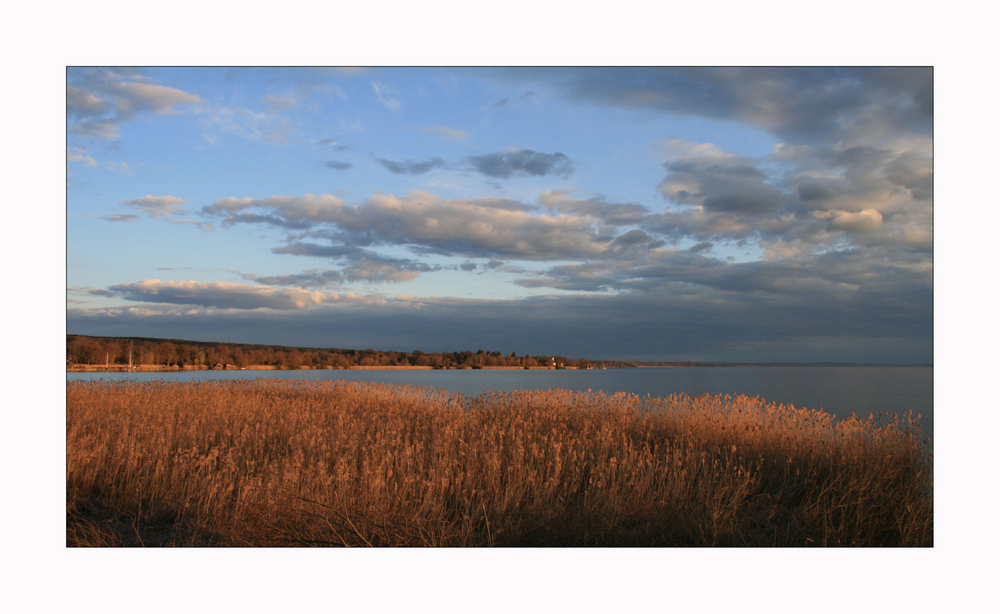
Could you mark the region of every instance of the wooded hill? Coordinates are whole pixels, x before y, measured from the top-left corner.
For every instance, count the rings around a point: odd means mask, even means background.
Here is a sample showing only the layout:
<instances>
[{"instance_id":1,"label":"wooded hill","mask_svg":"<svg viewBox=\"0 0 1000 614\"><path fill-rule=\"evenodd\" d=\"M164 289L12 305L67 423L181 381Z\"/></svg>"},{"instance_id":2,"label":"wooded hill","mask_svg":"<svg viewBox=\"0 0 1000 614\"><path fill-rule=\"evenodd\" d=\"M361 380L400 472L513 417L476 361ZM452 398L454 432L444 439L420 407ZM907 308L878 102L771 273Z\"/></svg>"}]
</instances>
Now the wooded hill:
<instances>
[{"instance_id":1,"label":"wooded hill","mask_svg":"<svg viewBox=\"0 0 1000 614\"><path fill-rule=\"evenodd\" d=\"M239 344L136 337L97 337L67 334L67 365L121 365L208 368L229 366L239 368L258 366L287 369L313 368L388 367L473 368L506 367L536 368L541 367L568 368L591 368L633 366L635 364L618 361L592 361L561 356L518 356L515 352L505 355L498 351L472 351L428 353L417 350L407 352L366 349L326 349L250 344Z\"/></svg>"}]
</instances>

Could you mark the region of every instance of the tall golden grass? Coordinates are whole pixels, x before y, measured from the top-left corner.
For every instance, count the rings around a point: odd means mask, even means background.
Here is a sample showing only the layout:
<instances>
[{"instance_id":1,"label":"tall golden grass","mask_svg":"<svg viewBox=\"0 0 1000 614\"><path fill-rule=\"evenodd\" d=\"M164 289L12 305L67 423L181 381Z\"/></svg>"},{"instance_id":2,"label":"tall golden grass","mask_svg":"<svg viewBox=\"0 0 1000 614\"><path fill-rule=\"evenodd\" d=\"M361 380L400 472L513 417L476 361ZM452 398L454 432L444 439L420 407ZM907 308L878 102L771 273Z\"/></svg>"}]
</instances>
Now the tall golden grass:
<instances>
[{"instance_id":1,"label":"tall golden grass","mask_svg":"<svg viewBox=\"0 0 1000 614\"><path fill-rule=\"evenodd\" d=\"M757 398L719 396L644 398L633 395L547 391L493 393L470 397L431 389L368 383L294 381L264 379L189 383L69 382L67 392L67 542L69 546L198 545L255 546L315 545L374 546L931 546L933 538L932 459L912 416L903 421L873 416L836 421L825 413L767 403Z\"/></svg>"}]
</instances>

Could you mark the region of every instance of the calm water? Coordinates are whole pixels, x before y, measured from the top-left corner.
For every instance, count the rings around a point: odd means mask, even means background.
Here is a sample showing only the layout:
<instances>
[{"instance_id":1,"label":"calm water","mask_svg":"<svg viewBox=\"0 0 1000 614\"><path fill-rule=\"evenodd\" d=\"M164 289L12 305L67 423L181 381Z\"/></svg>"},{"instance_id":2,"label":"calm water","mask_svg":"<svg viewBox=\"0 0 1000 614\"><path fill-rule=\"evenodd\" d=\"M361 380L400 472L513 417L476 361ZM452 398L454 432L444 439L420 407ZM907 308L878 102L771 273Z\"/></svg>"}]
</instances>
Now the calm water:
<instances>
[{"instance_id":1,"label":"calm water","mask_svg":"<svg viewBox=\"0 0 1000 614\"><path fill-rule=\"evenodd\" d=\"M203 371L124 374L114 373L67 373L67 380L119 379L181 381L225 379L248 379L266 377L287 379L360 381L436 387L467 394L495 391L561 388L576 391L591 389L608 393L623 392L655 396L684 393L694 396L705 393L759 396L771 402L823 410L840 418L855 413L861 416L876 412L901 414L911 410L922 415L921 425L927 435L933 434L933 367L688 367L591 370L320 370L296 371Z\"/></svg>"}]
</instances>

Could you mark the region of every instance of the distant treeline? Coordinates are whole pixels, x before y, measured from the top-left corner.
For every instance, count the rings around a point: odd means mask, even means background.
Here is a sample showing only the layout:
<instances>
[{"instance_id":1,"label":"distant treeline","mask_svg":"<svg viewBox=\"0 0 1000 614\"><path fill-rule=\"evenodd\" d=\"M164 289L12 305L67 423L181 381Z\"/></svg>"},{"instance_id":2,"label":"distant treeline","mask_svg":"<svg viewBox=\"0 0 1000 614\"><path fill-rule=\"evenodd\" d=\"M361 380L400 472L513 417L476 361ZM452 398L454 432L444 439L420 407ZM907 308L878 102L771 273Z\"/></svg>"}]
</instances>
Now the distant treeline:
<instances>
[{"instance_id":1,"label":"distant treeline","mask_svg":"<svg viewBox=\"0 0 1000 614\"><path fill-rule=\"evenodd\" d=\"M343 349L323 349L264 345L205 342L134 337L97 337L67 334L67 365L110 365L152 365L183 368L245 367L258 366L287 369L313 368L386 367L475 368L503 367L598 368L636 366L632 363L617 361L593 361L562 356L519 356L514 352L505 355L498 351L473 351L427 353L417 350L411 352Z\"/></svg>"}]
</instances>

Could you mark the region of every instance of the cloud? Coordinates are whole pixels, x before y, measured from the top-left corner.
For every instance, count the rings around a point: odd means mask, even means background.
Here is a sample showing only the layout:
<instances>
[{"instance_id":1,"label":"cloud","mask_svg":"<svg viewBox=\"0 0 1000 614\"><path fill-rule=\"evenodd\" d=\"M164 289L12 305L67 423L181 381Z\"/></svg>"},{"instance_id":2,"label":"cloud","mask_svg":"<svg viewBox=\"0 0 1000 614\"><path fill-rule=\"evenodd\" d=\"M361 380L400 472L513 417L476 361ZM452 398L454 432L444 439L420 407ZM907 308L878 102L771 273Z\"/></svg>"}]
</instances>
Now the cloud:
<instances>
[{"instance_id":1,"label":"cloud","mask_svg":"<svg viewBox=\"0 0 1000 614\"><path fill-rule=\"evenodd\" d=\"M723 151L713 145L673 139L658 144L669 159L664 165L668 172L658 188L672 207L651 216L641 226L649 232L679 241L687 239L759 246L767 260L793 258L834 249L863 246L896 245L900 250L924 249L929 263L932 237L932 161L921 140L910 141L916 149L898 150L861 145L778 145L772 154L755 160ZM888 251L884 256L894 259L902 256Z\"/></svg>"},{"instance_id":2,"label":"cloud","mask_svg":"<svg viewBox=\"0 0 1000 614\"><path fill-rule=\"evenodd\" d=\"M248 140L255 141L276 142L280 143L287 142L296 130L292 122L287 118L275 113L267 112L260 112L245 108L236 108L221 106L214 106L202 110L200 114L205 128L212 130L220 130Z\"/></svg>"},{"instance_id":3,"label":"cloud","mask_svg":"<svg viewBox=\"0 0 1000 614\"><path fill-rule=\"evenodd\" d=\"M108 297L112 297L116 296L116 293L109 290L87 286L85 287L73 287L67 288L67 292L81 293L95 296Z\"/></svg>"},{"instance_id":4,"label":"cloud","mask_svg":"<svg viewBox=\"0 0 1000 614\"><path fill-rule=\"evenodd\" d=\"M341 199L328 194L317 196L308 194L304 196L275 196L261 199L229 197L221 199L202 209L203 213L210 216L221 216L225 224L229 225L241 223L264 223L287 228L308 228L315 224L335 222L342 217L341 213L345 205ZM254 209L264 210L271 215L262 215L251 210Z\"/></svg>"},{"instance_id":5,"label":"cloud","mask_svg":"<svg viewBox=\"0 0 1000 614\"><path fill-rule=\"evenodd\" d=\"M882 226L883 217L877 209L869 208L858 212L836 210L814 211L813 214L816 218L829 220L829 229L844 230L855 233L865 233L878 230Z\"/></svg>"},{"instance_id":6,"label":"cloud","mask_svg":"<svg viewBox=\"0 0 1000 614\"><path fill-rule=\"evenodd\" d=\"M576 215L583 215L598 218L605 224L615 226L641 223L651 218L651 211L644 206L634 203L622 204L608 203L603 198L583 199L577 199L571 198L566 191L546 191L540 197L541 204L551 211Z\"/></svg>"},{"instance_id":7,"label":"cloud","mask_svg":"<svg viewBox=\"0 0 1000 614\"><path fill-rule=\"evenodd\" d=\"M399 162L378 158L375 160L382 166L394 174L415 175L419 175L424 174L436 168L441 168L446 166L445 161L440 158L435 157L422 161L409 161Z\"/></svg>"},{"instance_id":8,"label":"cloud","mask_svg":"<svg viewBox=\"0 0 1000 614\"><path fill-rule=\"evenodd\" d=\"M445 199L426 192L412 190L403 198L388 194L375 194L360 205L350 207L333 195L277 196L261 199L231 197L219 200L202 210L206 215L221 217L225 225L261 223L289 229L330 228L324 233L335 243L330 246L315 245L309 249L300 244L274 249L278 252L330 256L344 255L356 247L376 244L406 246L421 253L449 254L470 257L494 257L536 260L572 257L589 257L605 251L616 234L594 218L580 215L537 215L532 206L502 198Z\"/></svg>"},{"instance_id":9,"label":"cloud","mask_svg":"<svg viewBox=\"0 0 1000 614\"><path fill-rule=\"evenodd\" d=\"M123 222L131 222L140 219L139 216L132 214L118 213L113 214L101 216L93 216L94 218L99 219L103 219L108 221Z\"/></svg>"},{"instance_id":10,"label":"cloud","mask_svg":"<svg viewBox=\"0 0 1000 614\"><path fill-rule=\"evenodd\" d=\"M352 167L352 163L341 161L332 160L325 162L324 166L336 170L346 170Z\"/></svg>"},{"instance_id":11,"label":"cloud","mask_svg":"<svg viewBox=\"0 0 1000 614\"><path fill-rule=\"evenodd\" d=\"M284 110L291 109L300 105L304 97L297 93L282 95L265 95L260 100L270 107L277 110Z\"/></svg>"},{"instance_id":12,"label":"cloud","mask_svg":"<svg viewBox=\"0 0 1000 614\"><path fill-rule=\"evenodd\" d=\"M527 91L521 95L514 98L509 97L505 97L481 108L481 110L486 111L499 107L505 107L509 105L516 105L522 103L523 101L534 102L536 101L538 95L532 91Z\"/></svg>"},{"instance_id":13,"label":"cloud","mask_svg":"<svg viewBox=\"0 0 1000 614\"><path fill-rule=\"evenodd\" d=\"M417 278L421 272L427 272L437 270L441 268L410 260L391 258L369 253L354 256L344 270L345 277L349 281L363 281L371 283L396 283L412 281Z\"/></svg>"},{"instance_id":14,"label":"cloud","mask_svg":"<svg viewBox=\"0 0 1000 614\"><path fill-rule=\"evenodd\" d=\"M114 162L109 162L107 165L107 169L110 170L125 173L123 174L131 175L133 174L129 165L125 162L116 163Z\"/></svg>"},{"instance_id":15,"label":"cloud","mask_svg":"<svg viewBox=\"0 0 1000 614\"><path fill-rule=\"evenodd\" d=\"M887 164L885 168L886 178L895 185L909 191L914 200L930 201L933 196L933 162L929 154L919 152L904 152Z\"/></svg>"},{"instance_id":16,"label":"cloud","mask_svg":"<svg viewBox=\"0 0 1000 614\"><path fill-rule=\"evenodd\" d=\"M689 115L745 123L768 131L786 141L799 143L822 139L834 142L843 138L873 142L893 135L908 134L930 135L933 106L931 67L868 68L747 67L743 68L612 68L596 67L569 69L512 69L502 73L508 78L544 82L569 98L594 104L646 109L672 114Z\"/></svg>"},{"instance_id":17,"label":"cloud","mask_svg":"<svg viewBox=\"0 0 1000 614\"><path fill-rule=\"evenodd\" d=\"M829 304L850 305L852 309L873 310L869 317L875 317L874 304L893 313L929 311L931 305L919 303L930 295L931 268L923 265L919 255L890 259L884 250L873 259L870 251L851 250L801 255L795 258L741 262L730 262L705 255L703 250L670 249L647 250L640 258L620 259L596 259L588 262L554 266L545 272L516 280L517 285L532 288L548 288L585 293L613 291L637 296L686 297L690 300L715 300L734 309L743 304L756 304L755 310L776 304L812 304L818 309Z\"/></svg>"},{"instance_id":18,"label":"cloud","mask_svg":"<svg viewBox=\"0 0 1000 614\"><path fill-rule=\"evenodd\" d=\"M573 173L573 166L568 157L561 153L546 154L529 149L521 149L514 147L501 152L497 152L479 156L471 156L467 158L477 172L493 178L506 179L515 175L522 176L545 176L552 175L565 178Z\"/></svg>"},{"instance_id":19,"label":"cloud","mask_svg":"<svg viewBox=\"0 0 1000 614\"><path fill-rule=\"evenodd\" d=\"M542 296L521 300L391 297L380 300L357 298L323 303L313 308L266 313L243 310L215 313L196 311L187 316L154 315L141 318L124 310L67 309L67 329L74 334L128 335L322 347L372 347L377 349L436 352L479 347L521 354L559 354L597 359L709 360L760 361L787 360L848 360L902 362L929 362L932 358L932 320L929 291L905 294L898 303L861 295L812 301L791 295L732 294L709 289L699 293L625 294Z\"/></svg>"},{"instance_id":20,"label":"cloud","mask_svg":"<svg viewBox=\"0 0 1000 614\"><path fill-rule=\"evenodd\" d=\"M167 218L171 217L175 214L184 212L181 206L188 200L168 195L160 196L154 196L147 194L146 196L121 202L140 211L154 218L162 217Z\"/></svg>"},{"instance_id":21,"label":"cloud","mask_svg":"<svg viewBox=\"0 0 1000 614\"><path fill-rule=\"evenodd\" d=\"M315 269L298 274L266 277L245 274L245 278L267 285L274 285L304 287L329 287L349 282L384 283L398 283L412 281L422 273L440 270L441 266L435 266L409 259L390 257L360 248L355 248L340 246L325 246L294 241L286 245L273 248L273 253L324 258L344 261L342 270L325 270Z\"/></svg>"},{"instance_id":22,"label":"cloud","mask_svg":"<svg viewBox=\"0 0 1000 614\"><path fill-rule=\"evenodd\" d=\"M425 192L411 191L403 198L383 194L372 196L361 206L343 209L337 222L340 228L349 233L357 245L367 241L401 245L414 244L440 253L470 256L496 256L529 259L594 255L603 251L611 237L596 227L595 220L579 216L559 216L533 215L523 204L503 199L490 198L468 199L445 199Z\"/></svg>"},{"instance_id":23,"label":"cloud","mask_svg":"<svg viewBox=\"0 0 1000 614\"><path fill-rule=\"evenodd\" d=\"M333 139L327 138L317 142L318 145L322 145L330 148L335 151L342 151L350 149L350 146L344 145Z\"/></svg>"},{"instance_id":24,"label":"cloud","mask_svg":"<svg viewBox=\"0 0 1000 614\"><path fill-rule=\"evenodd\" d=\"M468 132L438 124L430 127L413 127L413 129L434 134L450 140L465 139L469 137Z\"/></svg>"},{"instance_id":25,"label":"cloud","mask_svg":"<svg viewBox=\"0 0 1000 614\"><path fill-rule=\"evenodd\" d=\"M69 126L69 131L85 138L91 138L103 140L115 140L120 138L120 131L118 127L114 122L106 120L102 121L96 121L88 119L76 123Z\"/></svg>"},{"instance_id":26,"label":"cloud","mask_svg":"<svg viewBox=\"0 0 1000 614\"><path fill-rule=\"evenodd\" d=\"M665 197L675 203L686 205L698 205L709 212L757 214L776 211L784 202L787 196L766 182L769 177L749 158L721 151L710 144L696 144L678 139L672 139L664 142L664 149L673 152L673 159L664 164L668 174L658 187Z\"/></svg>"},{"instance_id":27,"label":"cloud","mask_svg":"<svg viewBox=\"0 0 1000 614\"><path fill-rule=\"evenodd\" d=\"M153 303L163 303L244 310L255 309L295 310L308 308L338 297L317 292L296 289L278 290L273 288L225 282L169 281L151 280L110 286L107 290L126 300Z\"/></svg>"},{"instance_id":28,"label":"cloud","mask_svg":"<svg viewBox=\"0 0 1000 614\"><path fill-rule=\"evenodd\" d=\"M89 155L85 147L67 147L67 162L73 162L82 163L87 167L93 167L98 165L97 161Z\"/></svg>"},{"instance_id":29,"label":"cloud","mask_svg":"<svg viewBox=\"0 0 1000 614\"><path fill-rule=\"evenodd\" d=\"M396 113L401 107L401 102L397 99L390 96L390 94L396 94L395 90L379 82L372 82L371 85L379 102L389 110Z\"/></svg>"},{"instance_id":30,"label":"cloud","mask_svg":"<svg viewBox=\"0 0 1000 614\"><path fill-rule=\"evenodd\" d=\"M300 288L328 288L338 286L347 280L343 272L332 270L323 270L313 269L296 274L261 276L250 274L243 274L244 278L257 283L272 286L288 286Z\"/></svg>"},{"instance_id":31,"label":"cloud","mask_svg":"<svg viewBox=\"0 0 1000 614\"><path fill-rule=\"evenodd\" d=\"M272 252L278 254L323 258L338 259L347 257L353 254L360 249L354 246L343 244L321 245L299 241L292 241L285 245L272 248Z\"/></svg>"},{"instance_id":32,"label":"cloud","mask_svg":"<svg viewBox=\"0 0 1000 614\"><path fill-rule=\"evenodd\" d=\"M139 72L127 69L83 69L69 68L68 73L67 96L67 116L70 132L84 137L108 140L120 138L118 123L132 119L142 113L166 114L182 112L180 107L201 103L200 97L185 91L154 83Z\"/></svg>"},{"instance_id":33,"label":"cloud","mask_svg":"<svg viewBox=\"0 0 1000 614\"><path fill-rule=\"evenodd\" d=\"M312 97L317 95L325 100L333 96L347 102L347 97L341 88L325 83L319 83L308 81L299 81L290 91L285 89L279 93L275 92L269 93L259 99L274 111L283 111L305 106L310 110L315 111L319 108L314 105L307 105L307 101Z\"/></svg>"}]
</instances>

